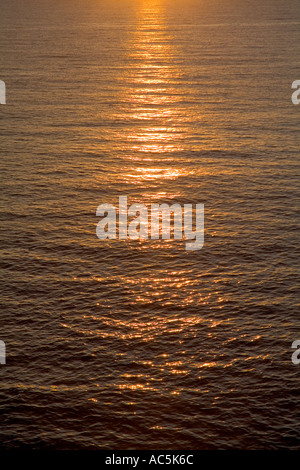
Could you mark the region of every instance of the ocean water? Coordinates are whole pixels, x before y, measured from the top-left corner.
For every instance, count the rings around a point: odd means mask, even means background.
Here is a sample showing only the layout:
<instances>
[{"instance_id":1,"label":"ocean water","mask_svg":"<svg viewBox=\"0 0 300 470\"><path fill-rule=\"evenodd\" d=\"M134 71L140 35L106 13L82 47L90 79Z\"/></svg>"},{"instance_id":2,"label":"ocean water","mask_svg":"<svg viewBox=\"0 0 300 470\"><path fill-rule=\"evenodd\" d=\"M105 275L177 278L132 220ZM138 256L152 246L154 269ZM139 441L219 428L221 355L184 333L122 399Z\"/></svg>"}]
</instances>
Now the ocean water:
<instances>
[{"instance_id":1,"label":"ocean water","mask_svg":"<svg viewBox=\"0 0 300 470\"><path fill-rule=\"evenodd\" d=\"M2 283L0 339L6 342L7 364L0 366L0 448L49 449L294 449L300 446L299 403L300 367L291 363L292 341L300 339L298 263L299 247L299 107L291 103L291 83L300 77L300 6L298 0L52 0L1 0L1 77L7 88L7 105L1 105L1 210ZM205 242L201 251L186 251L183 240L99 240L96 236L96 209L100 203L118 204L119 195L127 195L129 203L205 203Z\"/></svg>"}]
</instances>

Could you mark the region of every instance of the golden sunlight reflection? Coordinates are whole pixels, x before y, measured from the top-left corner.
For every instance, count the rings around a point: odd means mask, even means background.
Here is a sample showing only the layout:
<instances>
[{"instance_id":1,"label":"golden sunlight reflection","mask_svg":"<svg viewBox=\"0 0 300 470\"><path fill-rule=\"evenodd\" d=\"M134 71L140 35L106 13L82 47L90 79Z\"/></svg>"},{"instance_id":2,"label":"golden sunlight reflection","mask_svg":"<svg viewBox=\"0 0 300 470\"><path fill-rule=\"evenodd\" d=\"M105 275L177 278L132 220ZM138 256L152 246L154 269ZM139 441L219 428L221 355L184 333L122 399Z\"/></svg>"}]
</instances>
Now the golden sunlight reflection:
<instances>
[{"instance_id":1,"label":"golden sunlight reflection","mask_svg":"<svg viewBox=\"0 0 300 470\"><path fill-rule=\"evenodd\" d=\"M127 56L128 66L127 73L122 78L123 82L118 99L123 103L124 108L118 118L135 124L119 131L118 139L124 142L127 154L140 152L142 161L144 155L149 153L156 154L160 157L164 153L170 153L183 150L187 131L185 124L186 116L180 103L183 98L183 94L177 86L182 74L178 65L179 54L172 42L173 38L164 21L164 11L161 4L155 3L150 5L143 3L139 8L137 15L137 24L135 33L129 43ZM168 125L161 126L162 121Z\"/></svg>"},{"instance_id":2,"label":"golden sunlight reflection","mask_svg":"<svg viewBox=\"0 0 300 470\"><path fill-rule=\"evenodd\" d=\"M110 127L108 137L113 143L118 160L122 159L122 170L115 173L116 180L126 187L134 188L134 193L130 195L131 202L142 202L147 205L155 201L181 199L182 195L180 184L175 183L177 179L212 171L206 168L187 164L186 155L192 141L192 126L199 121L199 110L195 111L187 105L188 95L185 85L183 59L176 47L172 31L165 22L163 4L142 2L138 7L136 28L127 45L124 67L120 67L117 73L118 91L114 99L118 105L112 110L116 125ZM187 336L197 337L199 328L206 330L209 337L228 320L216 320L202 314L212 302L221 310L226 300L220 296L218 289L202 290L201 272L197 275L187 266L178 270L156 265L154 270L144 270L143 276L128 262L127 269L114 275L95 275L85 281L99 283L99 288L107 286L119 297L123 295L127 305L118 306L110 295L97 299L95 311L86 313L82 318L93 325L92 329L75 327L78 334L97 336L101 341L116 342L128 345L137 343L144 348L151 348L163 338L168 338L173 335L180 338L176 347L176 357L169 352L163 340L154 360L147 360L147 356L136 358L137 364L143 366L143 373L125 373L113 383L119 388L136 393L158 391L162 384L156 370L173 378L186 375L191 366L203 375L207 369L217 367L214 356L209 362L206 358L189 357L183 342ZM134 253L145 255L147 251L155 253L163 247L166 255L178 241L171 238L166 240L134 241ZM181 394L179 387L173 394ZM127 249L131 246L126 239Z\"/></svg>"},{"instance_id":3,"label":"golden sunlight reflection","mask_svg":"<svg viewBox=\"0 0 300 470\"><path fill-rule=\"evenodd\" d=\"M136 174L128 174L127 177L130 178L138 179L141 184L142 184L142 182L146 180L167 179L175 179L179 176L183 174L183 172L176 168L135 168L135 170Z\"/></svg>"}]
</instances>

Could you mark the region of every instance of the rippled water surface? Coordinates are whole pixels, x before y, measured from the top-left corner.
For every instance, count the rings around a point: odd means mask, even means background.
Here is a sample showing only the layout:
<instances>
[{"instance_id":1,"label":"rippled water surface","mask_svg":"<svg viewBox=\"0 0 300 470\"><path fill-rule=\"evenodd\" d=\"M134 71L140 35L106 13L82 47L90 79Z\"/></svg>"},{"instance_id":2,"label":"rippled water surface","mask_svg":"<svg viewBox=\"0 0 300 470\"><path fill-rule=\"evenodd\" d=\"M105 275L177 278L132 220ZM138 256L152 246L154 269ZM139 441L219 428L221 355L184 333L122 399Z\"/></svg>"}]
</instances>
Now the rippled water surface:
<instances>
[{"instance_id":1,"label":"rippled water surface","mask_svg":"<svg viewBox=\"0 0 300 470\"><path fill-rule=\"evenodd\" d=\"M300 367L291 363L291 343L299 337L297 273L299 186L299 108L291 103L291 82L300 78L299 57L300 6L297 0L174 0L27 0L1 0L1 78L7 85L7 105L1 106L2 156L2 299L0 339L6 342L8 364L0 366L1 446L6 448L109 449L131 449L298 448L300 443L299 386ZM96 236L96 207L105 202L117 205L119 195L128 195L128 203L205 203L205 243L202 250L187 252L182 240L99 240Z\"/></svg>"}]
</instances>

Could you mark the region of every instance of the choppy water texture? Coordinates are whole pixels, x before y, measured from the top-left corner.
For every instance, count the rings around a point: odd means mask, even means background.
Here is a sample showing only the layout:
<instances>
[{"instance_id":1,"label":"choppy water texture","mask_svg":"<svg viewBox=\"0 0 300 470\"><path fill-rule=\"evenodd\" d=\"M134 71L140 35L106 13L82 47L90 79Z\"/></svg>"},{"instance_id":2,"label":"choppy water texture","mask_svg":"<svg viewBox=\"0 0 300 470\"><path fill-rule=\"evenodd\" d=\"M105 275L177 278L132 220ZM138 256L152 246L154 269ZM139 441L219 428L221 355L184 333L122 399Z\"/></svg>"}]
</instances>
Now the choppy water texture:
<instances>
[{"instance_id":1,"label":"choppy water texture","mask_svg":"<svg viewBox=\"0 0 300 470\"><path fill-rule=\"evenodd\" d=\"M27 0L1 0L2 59L1 78L7 85L7 106L1 106L1 129L6 137L2 149L2 299L0 339L7 343L7 366L0 365L1 448L130 449L298 448L300 443L299 388L300 367L291 363L292 341L300 339L296 263L299 240L297 235L299 128L299 110L291 101L291 82L300 78L299 59L300 6L298 0L196 0L106 0ZM181 240L99 241L95 235L97 205L106 201L117 205L119 195L128 195L128 202L205 203L205 248L189 253Z\"/></svg>"}]
</instances>

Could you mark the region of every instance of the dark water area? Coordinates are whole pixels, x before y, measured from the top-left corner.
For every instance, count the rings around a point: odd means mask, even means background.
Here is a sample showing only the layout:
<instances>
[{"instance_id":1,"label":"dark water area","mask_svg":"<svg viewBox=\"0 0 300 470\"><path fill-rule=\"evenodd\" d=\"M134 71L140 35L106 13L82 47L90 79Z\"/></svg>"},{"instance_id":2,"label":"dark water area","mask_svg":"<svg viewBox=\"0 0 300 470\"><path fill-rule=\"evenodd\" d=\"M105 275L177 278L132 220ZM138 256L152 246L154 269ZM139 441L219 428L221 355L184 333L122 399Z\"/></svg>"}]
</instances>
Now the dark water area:
<instances>
[{"instance_id":1,"label":"dark water area","mask_svg":"<svg viewBox=\"0 0 300 470\"><path fill-rule=\"evenodd\" d=\"M300 339L299 300L299 108L291 103L291 83L300 78L299 57L300 6L298 1L176 0L80 0L42 1L1 0L1 77L7 88L7 104L0 107L2 196L0 209L2 282L0 340L6 341L7 365L0 365L0 448L34 449L296 449L300 446L299 403L300 367L291 362L293 340ZM129 203L205 204L205 243L200 251L186 251L183 240L98 240L96 209L103 202L117 206L120 195L127 195Z\"/></svg>"}]
</instances>

